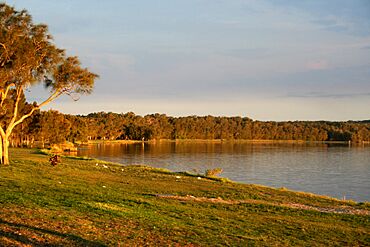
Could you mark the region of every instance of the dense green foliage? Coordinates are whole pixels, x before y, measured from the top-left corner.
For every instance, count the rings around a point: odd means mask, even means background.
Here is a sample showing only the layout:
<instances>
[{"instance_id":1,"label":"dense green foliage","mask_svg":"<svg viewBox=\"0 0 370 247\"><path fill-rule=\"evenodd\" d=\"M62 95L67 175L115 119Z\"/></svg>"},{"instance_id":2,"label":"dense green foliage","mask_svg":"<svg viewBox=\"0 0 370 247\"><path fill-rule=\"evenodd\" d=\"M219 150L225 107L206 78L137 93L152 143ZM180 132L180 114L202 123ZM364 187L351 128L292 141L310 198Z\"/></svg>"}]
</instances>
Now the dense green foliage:
<instances>
[{"instance_id":1,"label":"dense green foliage","mask_svg":"<svg viewBox=\"0 0 370 247\"><path fill-rule=\"evenodd\" d=\"M39 112L17 129L12 136L12 142L14 146L18 146L36 141L50 143L57 143L67 140L71 142L93 140L120 140L182 139L220 139L235 140L239 139L250 140L292 140L315 141L351 141L355 142L370 141L370 121L353 122L355 121L341 122L315 121L273 122L254 121L250 118L234 117L193 116L183 117L170 117L163 114L153 114L142 117L130 112L125 114L107 113L102 112L94 113L84 116L65 115L53 110L45 112Z\"/></svg>"},{"instance_id":2,"label":"dense green foliage","mask_svg":"<svg viewBox=\"0 0 370 247\"><path fill-rule=\"evenodd\" d=\"M369 242L369 204L344 201L308 194L260 186L225 182L179 173L174 173L142 166L120 166L103 162L63 158L61 164L51 166L46 155L35 154L35 150L19 149L11 149L11 166L0 166L0 246L257 246L367 246Z\"/></svg>"},{"instance_id":3,"label":"dense green foliage","mask_svg":"<svg viewBox=\"0 0 370 247\"><path fill-rule=\"evenodd\" d=\"M0 3L0 164L9 164L9 157L8 153L9 141L12 135L14 136L13 130L40 109L63 94L77 98L79 95L91 93L94 85L94 81L98 76L87 69L82 67L77 57L67 57L64 50L56 47L47 26L43 24L34 24L32 18L26 10L18 11L12 7L4 3ZM43 84L45 88L49 89L49 94L43 101L30 104L25 104L24 92L37 84Z\"/></svg>"}]
</instances>

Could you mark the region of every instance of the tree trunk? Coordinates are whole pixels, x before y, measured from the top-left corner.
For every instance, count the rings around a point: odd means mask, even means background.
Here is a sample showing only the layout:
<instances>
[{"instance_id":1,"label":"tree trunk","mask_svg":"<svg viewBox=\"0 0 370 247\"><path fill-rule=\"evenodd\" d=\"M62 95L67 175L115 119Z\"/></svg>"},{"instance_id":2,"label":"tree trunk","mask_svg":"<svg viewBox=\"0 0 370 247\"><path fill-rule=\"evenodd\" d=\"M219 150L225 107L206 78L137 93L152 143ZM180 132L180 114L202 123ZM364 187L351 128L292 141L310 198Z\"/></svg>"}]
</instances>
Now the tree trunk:
<instances>
[{"instance_id":1,"label":"tree trunk","mask_svg":"<svg viewBox=\"0 0 370 247\"><path fill-rule=\"evenodd\" d=\"M1 135L0 137L0 164L3 164L3 148Z\"/></svg>"},{"instance_id":2,"label":"tree trunk","mask_svg":"<svg viewBox=\"0 0 370 247\"><path fill-rule=\"evenodd\" d=\"M2 139L2 146L3 150L2 155L2 163L5 165L9 165L9 151L8 146L9 148L9 142L7 137L6 137Z\"/></svg>"},{"instance_id":3,"label":"tree trunk","mask_svg":"<svg viewBox=\"0 0 370 247\"><path fill-rule=\"evenodd\" d=\"M29 149L30 145L30 138L27 134L26 141L26 145Z\"/></svg>"}]
</instances>

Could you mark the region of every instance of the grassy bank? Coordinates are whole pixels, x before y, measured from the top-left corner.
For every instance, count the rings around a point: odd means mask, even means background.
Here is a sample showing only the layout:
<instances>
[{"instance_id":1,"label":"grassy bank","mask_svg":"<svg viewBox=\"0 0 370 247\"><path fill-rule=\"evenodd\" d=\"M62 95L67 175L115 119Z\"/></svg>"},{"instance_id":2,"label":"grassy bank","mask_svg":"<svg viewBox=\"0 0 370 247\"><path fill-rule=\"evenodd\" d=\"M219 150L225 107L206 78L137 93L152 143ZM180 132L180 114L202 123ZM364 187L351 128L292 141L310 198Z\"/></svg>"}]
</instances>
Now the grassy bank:
<instances>
[{"instance_id":1,"label":"grassy bank","mask_svg":"<svg viewBox=\"0 0 370 247\"><path fill-rule=\"evenodd\" d=\"M11 149L11 166L0 167L0 246L24 246L56 245L67 246L135 246L148 245L210 246L283 245L334 246L332 245L364 246L370 244L370 207L368 203L357 204L315 195L288 191L253 185L246 185L221 181L140 166L120 166L92 160L83 160L64 158L61 164L54 167L49 164L47 156L25 149Z\"/></svg>"}]
</instances>

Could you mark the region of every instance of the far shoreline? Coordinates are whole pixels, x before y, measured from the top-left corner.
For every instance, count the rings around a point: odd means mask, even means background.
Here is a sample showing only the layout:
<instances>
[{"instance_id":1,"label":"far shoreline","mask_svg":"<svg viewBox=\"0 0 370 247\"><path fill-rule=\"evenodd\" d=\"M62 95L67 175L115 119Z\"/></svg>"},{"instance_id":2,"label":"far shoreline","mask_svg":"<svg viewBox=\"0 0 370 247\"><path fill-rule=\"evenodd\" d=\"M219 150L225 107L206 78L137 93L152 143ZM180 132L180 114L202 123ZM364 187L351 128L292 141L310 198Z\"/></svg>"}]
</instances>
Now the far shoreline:
<instances>
[{"instance_id":1,"label":"far shoreline","mask_svg":"<svg viewBox=\"0 0 370 247\"><path fill-rule=\"evenodd\" d=\"M361 145L370 144L370 142L363 141L359 143L355 143L350 141L316 141L294 140L272 140L256 139L252 140L244 139L196 139L155 139L151 140L147 140L143 141L139 140L90 140L86 142L76 142L76 144L80 145L103 144L133 144L146 143L150 144L163 143L240 143L263 144L272 144L276 143L287 144L334 144Z\"/></svg>"}]
</instances>

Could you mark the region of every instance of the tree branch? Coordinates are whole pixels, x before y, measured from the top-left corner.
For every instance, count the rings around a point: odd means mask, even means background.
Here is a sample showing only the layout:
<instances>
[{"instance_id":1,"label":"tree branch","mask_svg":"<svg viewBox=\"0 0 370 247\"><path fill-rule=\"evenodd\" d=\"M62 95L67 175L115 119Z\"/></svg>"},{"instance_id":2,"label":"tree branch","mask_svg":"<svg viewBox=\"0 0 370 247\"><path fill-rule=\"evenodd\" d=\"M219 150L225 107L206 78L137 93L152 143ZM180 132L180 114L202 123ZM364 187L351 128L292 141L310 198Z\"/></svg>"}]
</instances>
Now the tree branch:
<instances>
[{"instance_id":1,"label":"tree branch","mask_svg":"<svg viewBox=\"0 0 370 247\"><path fill-rule=\"evenodd\" d=\"M5 132L3 128L2 127L1 125L0 128L0 142L2 137L3 139L5 136Z\"/></svg>"},{"instance_id":2,"label":"tree branch","mask_svg":"<svg viewBox=\"0 0 370 247\"><path fill-rule=\"evenodd\" d=\"M12 127L14 124L17 118L18 114L19 103L21 96L22 91L23 93L23 86L21 86L16 89L17 96L16 94L16 100L14 105L13 116L10 122L6 131L6 134L10 135L11 130L13 129ZM10 129L10 131L8 134L8 130Z\"/></svg>"},{"instance_id":3,"label":"tree branch","mask_svg":"<svg viewBox=\"0 0 370 247\"><path fill-rule=\"evenodd\" d=\"M4 43L0 43L0 46L2 46L4 50L4 52L2 56L4 56L4 59L2 64L1 65L3 66L9 57L8 56L8 50L5 44Z\"/></svg>"},{"instance_id":4,"label":"tree branch","mask_svg":"<svg viewBox=\"0 0 370 247\"><path fill-rule=\"evenodd\" d=\"M2 46L4 50L7 50L7 48L4 43L0 43L0 46Z\"/></svg>"},{"instance_id":5,"label":"tree branch","mask_svg":"<svg viewBox=\"0 0 370 247\"><path fill-rule=\"evenodd\" d=\"M7 130L6 129L7 134L10 134L15 126L16 126L21 123L27 118L31 116L35 111L46 105L61 95L62 93L61 91L57 90L43 102L37 106L33 107L29 113L24 115L18 121L14 122L12 126L10 124L9 126Z\"/></svg>"},{"instance_id":6,"label":"tree branch","mask_svg":"<svg viewBox=\"0 0 370 247\"><path fill-rule=\"evenodd\" d=\"M13 83L12 83L8 85L5 91L4 93L4 91L0 91L1 97L0 107L4 106L3 105L3 101L4 102L11 87L16 85Z\"/></svg>"}]
</instances>

